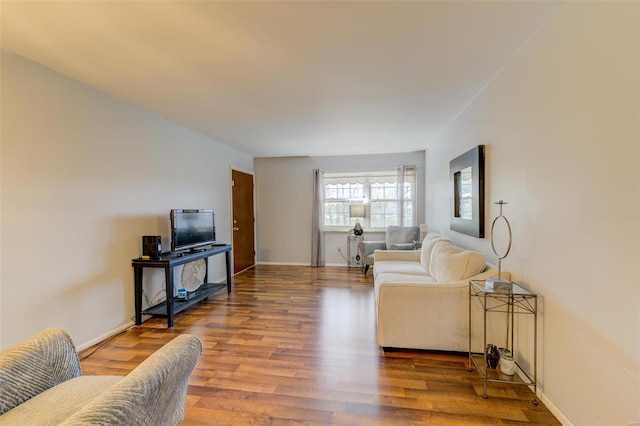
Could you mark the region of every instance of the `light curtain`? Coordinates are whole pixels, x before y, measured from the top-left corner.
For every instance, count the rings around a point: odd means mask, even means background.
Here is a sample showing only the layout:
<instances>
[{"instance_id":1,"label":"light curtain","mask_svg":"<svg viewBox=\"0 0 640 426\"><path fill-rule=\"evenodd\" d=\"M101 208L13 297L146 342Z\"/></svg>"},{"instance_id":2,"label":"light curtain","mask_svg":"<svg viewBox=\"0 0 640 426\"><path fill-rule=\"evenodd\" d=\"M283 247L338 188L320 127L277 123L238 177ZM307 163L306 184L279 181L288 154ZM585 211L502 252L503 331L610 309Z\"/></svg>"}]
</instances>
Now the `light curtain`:
<instances>
[{"instance_id":1,"label":"light curtain","mask_svg":"<svg viewBox=\"0 0 640 426\"><path fill-rule=\"evenodd\" d=\"M324 223L324 171L319 169L313 169L313 182L312 225L312 250L311 267L320 267L325 265L325 246Z\"/></svg>"},{"instance_id":2,"label":"light curtain","mask_svg":"<svg viewBox=\"0 0 640 426\"><path fill-rule=\"evenodd\" d=\"M397 170L398 176L397 184L398 190L398 206L399 226L412 226L417 223L416 198L416 167L412 165L402 165ZM413 189L409 191L405 189L409 187ZM404 184L412 184L408 186Z\"/></svg>"}]
</instances>

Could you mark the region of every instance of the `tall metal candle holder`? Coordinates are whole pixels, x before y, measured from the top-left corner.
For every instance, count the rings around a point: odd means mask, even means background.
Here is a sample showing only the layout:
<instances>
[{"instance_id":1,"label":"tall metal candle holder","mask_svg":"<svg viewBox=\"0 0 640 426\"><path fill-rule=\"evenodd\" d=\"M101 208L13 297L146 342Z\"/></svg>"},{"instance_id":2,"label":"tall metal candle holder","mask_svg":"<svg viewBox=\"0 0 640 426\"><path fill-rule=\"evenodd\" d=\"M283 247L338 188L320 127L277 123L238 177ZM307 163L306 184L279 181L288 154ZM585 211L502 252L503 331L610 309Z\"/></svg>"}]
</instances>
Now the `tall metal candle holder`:
<instances>
[{"instance_id":1,"label":"tall metal candle holder","mask_svg":"<svg viewBox=\"0 0 640 426\"><path fill-rule=\"evenodd\" d=\"M502 279L502 270L501 263L508 255L511 249L512 241L512 233L509 221L503 214L503 205L509 204L501 200L493 204L499 205L499 215L494 220L491 227L491 243L493 252L495 253L498 259L498 276L486 279L486 285L497 291L502 290L512 290L512 282L509 280ZM508 231L508 244L506 249L503 254L498 253L498 251L495 246L494 232L497 224L500 219L506 224Z\"/></svg>"}]
</instances>

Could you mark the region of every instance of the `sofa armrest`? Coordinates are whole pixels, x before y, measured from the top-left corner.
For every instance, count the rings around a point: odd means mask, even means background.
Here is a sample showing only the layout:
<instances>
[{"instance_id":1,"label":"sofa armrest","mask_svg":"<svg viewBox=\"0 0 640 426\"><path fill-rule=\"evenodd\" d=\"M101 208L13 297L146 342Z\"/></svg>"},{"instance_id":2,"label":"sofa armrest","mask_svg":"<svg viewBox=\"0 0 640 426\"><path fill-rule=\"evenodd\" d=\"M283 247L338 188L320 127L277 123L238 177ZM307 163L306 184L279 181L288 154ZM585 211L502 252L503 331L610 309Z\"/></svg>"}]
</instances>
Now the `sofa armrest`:
<instances>
[{"instance_id":1,"label":"sofa armrest","mask_svg":"<svg viewBox=\"0 0 640 426\"><path fill-rule=\"evenodd\" d=\"M407 261L420 262L420 250L376 250L374 254L374 261L376 262L389 260L398 261Z\"/></svg>"},{"instance_id":2,"label":"sofa armrest","mask_svg":"<svg viewBox=\"0 0 640 426\"><path fill-rule=\"evenodd\" d=\"M110 424L145 425L175 425L183 421L186 404L186 396L189 378L202 352L202 343L198 337L188 334L184 334L177 337L154 353L123 379L107 391L97 397L65 421L64 425Z\"/></svg>"},{"instance_id":3,"label":"sofa armrest","mask_svg":"<svg viewBox=\"0 0 640 426\"><path fill-rule=\"evenodd\" d=\"M487 264L484 271L474 276L467 279L466 281L472 280L481 281L486 280L493 277L498 277L498 272L497 267L491 264ZM511 276L510 272L503 270L501 274L501 279L510 280Z\"/></svg>"},{"instance_id":4,"label":"sofa armrest","mask_svg":"<svg viewBox=\"0 0 640 426\"><path fill-rule=\"evenodd\" d=\"M4 413L44 391L70 379L81 375L81 368L78 356L70 336L60 328L48 328L27 340L0 352L0 414Z\"/></svg>"},{"instance_id":5,"label":"sofa armrest","mask_svg":"<svg viewBox=\"0 0 640 426\"><path fill-rule=\"evenodd\" d=\"M375 250L384 250L386 247L386 243L383 241L360 241L359 244L359 250L360 254L363 258L375 252Z\"/></svg>"}]
</instances>

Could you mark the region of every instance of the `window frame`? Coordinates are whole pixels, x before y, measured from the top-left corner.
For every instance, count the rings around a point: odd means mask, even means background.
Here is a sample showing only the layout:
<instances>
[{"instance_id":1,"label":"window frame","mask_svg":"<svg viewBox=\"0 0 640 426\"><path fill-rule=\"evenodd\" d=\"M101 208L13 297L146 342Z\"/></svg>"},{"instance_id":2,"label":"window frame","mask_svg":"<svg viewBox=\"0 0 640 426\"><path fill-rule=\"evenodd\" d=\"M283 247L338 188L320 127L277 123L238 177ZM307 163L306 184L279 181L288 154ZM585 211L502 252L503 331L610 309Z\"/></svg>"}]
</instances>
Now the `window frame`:
<instances>
[{"instance_id":1,"label":"window frame","mask_svg":"<svg viewBox=\"0 0 640 426\"><path fill-rule=\"evenodd\" d=\"M326 172L324 178L324 227L326 232L343 232L353 229L356 219L348 217L350 204L362 202L365 206L367 216L358 220L365 229L372 232L384 232L388 226L394 225L413 226L417 225L417 174L415 166L403 166L402 171L390 169L364 172ZM387 211L392 210L391 214L372 212L374 204L381 204L381 208ZM383 215L383 221L376 221L374 217ZM334 186L329 190L334 193L329 196L328 186ZM396 217L394 222L389 221L388 217ZM376 197L380 192L384 193L383 197ZM405 180L402 185L398 183L401 179ZM374 188L382 184L382 188ZM331 221L329 215L333 215Z\"/></svg>"}]
</instances>

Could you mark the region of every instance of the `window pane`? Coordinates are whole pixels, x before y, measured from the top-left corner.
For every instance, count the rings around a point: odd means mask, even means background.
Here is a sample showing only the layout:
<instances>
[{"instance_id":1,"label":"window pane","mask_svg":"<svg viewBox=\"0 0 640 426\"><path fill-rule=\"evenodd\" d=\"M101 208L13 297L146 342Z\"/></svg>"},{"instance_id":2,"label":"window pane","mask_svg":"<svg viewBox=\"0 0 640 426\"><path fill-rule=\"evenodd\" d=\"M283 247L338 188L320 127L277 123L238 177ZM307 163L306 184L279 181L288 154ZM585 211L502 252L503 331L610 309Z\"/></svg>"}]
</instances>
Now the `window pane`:
<instances>
[{"instance_id":1,"label":"window pane","mask_svg":"<svg viewBox=\"0 0 640 426\"><path fill-rule=\"evenodd\" d=\"M371 186L371 195L370 197L372 200L377 199L384 199L384 187L380 184L374 184L372 185Z\"/></svg>"},{"instance_id":2,"label":"window pane","mask_svg":"<svg viewBox=\"0 0 640 426\"><path fill-rule=\"evenodd\" d=\"M336 227L353 226L356 220L349 217L349 205L352 199L362 199L363 195L363 189L364 185L361 183L329 183L325 185L325 226L332 226Z\"/></svg>"},{"instance_id":3,"label":"window pane","mask_svg":"<svg viewBox=\"0 0 640 426\"><path fill-rule=\"evenodd\" d=\"M397 184L394 182L386 182L384 183L376 183L371 185L371 199L374 200L397 200Z\"/></svg>"},{"instance_id":4,"label":"window pane","mask_svg":"<svg viewBox=\"0 0 640 426\"><path fill-rule=\"evenodd\" d=\"M394 185L385 185L385 199L390 200L396 200L398 199L397 192L397 185L393 184Z\"/></svg>"}]
</instances>

